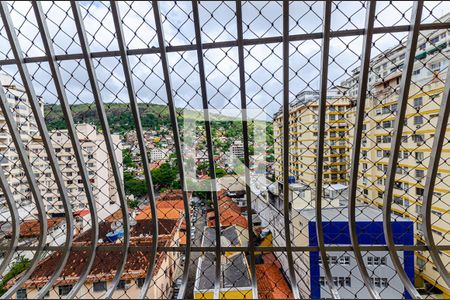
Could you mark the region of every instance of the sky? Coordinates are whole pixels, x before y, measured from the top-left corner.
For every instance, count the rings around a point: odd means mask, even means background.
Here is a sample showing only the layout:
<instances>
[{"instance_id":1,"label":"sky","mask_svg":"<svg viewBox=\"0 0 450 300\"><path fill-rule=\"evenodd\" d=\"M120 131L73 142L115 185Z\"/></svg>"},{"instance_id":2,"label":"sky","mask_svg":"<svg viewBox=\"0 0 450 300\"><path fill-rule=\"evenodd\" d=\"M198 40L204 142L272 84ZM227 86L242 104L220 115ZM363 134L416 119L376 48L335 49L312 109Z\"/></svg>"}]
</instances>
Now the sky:
<instances>
[{"instance_id":1,"label":"sky","mask_svg":"<svg viewBox=\"0 0 450 300\"><path fill-rule=\"evenodd\" d=\"M245 47L246 89L248 108L261 110L260 118L270 119L279 108L282 101L282 44L275 43ZM204 50L207 91L210 107L220 109L240 108L239 68L237 47ZM290 43L290 78L289 87L292 101L299 92L318 88L320 75L320 51L321 39ZM200 85L196 51L168 53L173 93L177 107L201 108ZM119 6L123 23L126 43L129 49L158 47L151 2L121 2ZM134 83L139 102L167 104L160 60L158 53L138 56L130 56ZM216 2L202 1L199 6L203 43L237 40L234 1ZM244 39L282 36L282 2L242 2ZM92 52L119 50L114 34L114 24L108 2L83 2L81 8ZM69 2L43 2L42 4L57 55L81 53ZM163 16L163 24L166 43L171 46L195 44L195 36L191 1L181 2L161 2L160 9ZM330 49L329 82L336 85L348 77L352 70L360 64L359 56L362 48L362 36L331 39ZM24 55L30 57L44 55L43 49L31 4L27 2L14 2L10 8L12 17ZM118 56L94 60L104 102L129 102L124 82L123 71ZM71 103L92 103L93 99L83 61L60 61L61 74ZM301 34L322 31L323 2L297 2L290 3L290 34ZM365 1L342 2L334 1L333 5L331 31L363 28L366 14ZM377 18L375 26L409 25L412 1L381 2L377 3ZM57 103L48 63L28 63L36 91L48 103ZM405 33L375 35L372 56L397 45L405 37ZM450 10L445 2L427 1L422 23L431 23ZM0 59L13 58L3 27L0 32ZM20 82L16 66L2 66L0 71L13 75Z\"/></svg>"}]
</instances>

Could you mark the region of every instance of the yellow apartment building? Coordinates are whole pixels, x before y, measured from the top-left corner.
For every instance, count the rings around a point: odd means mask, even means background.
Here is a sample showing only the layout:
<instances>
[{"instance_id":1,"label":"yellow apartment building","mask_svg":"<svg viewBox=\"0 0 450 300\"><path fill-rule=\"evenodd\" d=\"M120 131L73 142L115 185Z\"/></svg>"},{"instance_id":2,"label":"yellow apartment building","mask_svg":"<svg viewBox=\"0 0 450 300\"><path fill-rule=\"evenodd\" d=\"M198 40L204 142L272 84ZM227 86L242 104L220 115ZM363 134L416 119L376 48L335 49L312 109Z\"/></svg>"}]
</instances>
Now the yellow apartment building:
<instances>
[{"instance_id":1,"label":"yellow apartment building","mask_svg":"<svg viewBox=\"0 0 450 300\"><path fill-rule=\"evenodd\" d=\"M290 176L294 177L295 181L309 186L315 182L318 132L318 115L319 95L318 91L305 91L297 95L295 102L291 106L289 113L290 141L289 150ZM354 115L354 102L346 94L346 89L339 87L329 91L327 96L324 159L324 184L348 183L349 148L350 149L348 136L353 127L351 121ZM278 182L282 182L282 166L283 158L282 149L283 117L280 110L275 117L273 125L274 133L275 177Z\"/></svg>"}]
</instances>

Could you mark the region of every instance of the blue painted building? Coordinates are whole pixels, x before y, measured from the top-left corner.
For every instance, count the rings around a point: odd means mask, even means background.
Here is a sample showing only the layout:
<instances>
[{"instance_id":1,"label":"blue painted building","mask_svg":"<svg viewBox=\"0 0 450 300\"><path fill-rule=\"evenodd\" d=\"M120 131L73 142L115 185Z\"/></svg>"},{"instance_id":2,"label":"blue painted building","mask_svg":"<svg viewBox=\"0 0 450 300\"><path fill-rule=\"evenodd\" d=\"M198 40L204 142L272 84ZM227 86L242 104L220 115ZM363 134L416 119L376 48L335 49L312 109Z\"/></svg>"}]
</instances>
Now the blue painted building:
<instances>
[{"instance_id":1,"label":"blue painted building","mask_svg":"<svg viewBox=\"0 0 450 300\"><path fill-rule=\"evenodd\" d=\"M367 251L362 254L373 284L383 298L389 299L410 298L398 276L387 251ZM345 252L329 251L327 253L332 275L341 297L345 299L350 298L366 299L371 298L363 283L352 251ZM298 284L303 296L315 299L324 298L331 298L328 287L325 283L325 277L320 258L319 252L311 252L310 255L301 254L297 255L296 264L297 270L302 270L304 280L299 280ZM358 206L356 214L357 218L356 227L361 245L386 245L383 230L382 210L370 206ZM322 209L324 238L326 245L351 245L348 223L347 207L339 207L335 208L326 208ZM293 222L294 228L300 228L296 240L296 245L305 244L312 246L317 246L316 226L314 209L306 209L293 211ZM394 241L398 245L414 245L414 223L409 219L393 215L392 225ZM414 283L414 255L412 251L397 251L409 279Z\"/></svg>"}]
</instances>

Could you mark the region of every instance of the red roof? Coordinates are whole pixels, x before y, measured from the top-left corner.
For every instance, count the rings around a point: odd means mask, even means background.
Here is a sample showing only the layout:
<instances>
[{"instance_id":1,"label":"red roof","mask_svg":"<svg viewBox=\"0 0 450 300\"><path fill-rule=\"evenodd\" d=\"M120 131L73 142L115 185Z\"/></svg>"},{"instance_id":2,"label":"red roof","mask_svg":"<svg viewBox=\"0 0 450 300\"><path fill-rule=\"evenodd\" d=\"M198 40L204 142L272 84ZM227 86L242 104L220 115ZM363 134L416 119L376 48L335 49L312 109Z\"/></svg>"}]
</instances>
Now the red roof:
<instances>
[{"instance_id":1,"label":"red roof","mask_svg":"<svg viewBox=\"0 0 450 300\"><path fill-rule=\"evenodd\" d=\"M293 295L291 290L283 276L279 268L275 264L271 263L266 263L262 264L256 264L256 270L258 289L258 295L260 299L293 299Z\"/></svg>"},{"instance_id":2,"label":"red roof","mask_svg":"<svg viewBox=\"0 0 450 300\"><path fill-rule=\"evenodd\" d=\"M40 228L40 221L38 220L24 220L20 225L20 237L25 238L39 237L41 235ZM50 218L52 219L47 219L47 224L48 230L50 230L54 227L60 223L64 221L64 218ZM11 233L12 232L10 232L5 235L9 237L10 237Z\"/></svg>"},{"instance_id":3,"label":"red roof","mask_svg":"<svg viewBox=\"0 0 450 300\"><path fill-rule=\"evenodd\" d=\"M83 217L89 214L91 212L88 210L82 210L74 212L74 216L77 217Z\"/></svg>"},{"instance_id":4,"label":"red roof","mask_svg":"<svg viewBox=\"0 0 450 300\"><path fill-rule=\"evenodd\" d=\"M225 189L218 192L219 209L220 219L220 223L222 227L226 227L234 225L237 225L244 228L248 228L248 223L246 218L241 214L241 208L229 197L225 195ZM207 213L208 225L209 227L213 227L215 223L215 219L213 211Z\"/></svg>"},{"instance_id":5,"label":"red roof","mask_svg":"<svg viewBox=\"0 0 450 300\"><path fill-rule=\"evenodd\" d=\"M170 208L174 209L183 210L184 212L184 203L182 199L180 200L169 200L161 201L159 200L156 202L158 210L159 209L166 208Z\"/></svg>"}]
</instances>

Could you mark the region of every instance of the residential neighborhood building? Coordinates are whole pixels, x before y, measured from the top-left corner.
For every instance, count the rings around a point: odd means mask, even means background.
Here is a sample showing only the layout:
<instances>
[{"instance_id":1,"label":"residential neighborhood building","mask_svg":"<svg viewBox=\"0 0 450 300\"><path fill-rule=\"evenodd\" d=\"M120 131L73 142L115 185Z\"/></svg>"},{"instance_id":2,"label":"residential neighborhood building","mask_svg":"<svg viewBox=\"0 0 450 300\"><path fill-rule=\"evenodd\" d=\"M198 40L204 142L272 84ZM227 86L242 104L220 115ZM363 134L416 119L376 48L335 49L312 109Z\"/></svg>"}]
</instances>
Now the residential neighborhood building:
<instances>
[{"instance_id":1,"label":"residential neighborhood building","mask_svg":"<svg viewBox=\"0 0 450 300\"><path fill-rule=\"evenodd\" d=\"M19 157L14 145L13 140L6 123L6 119L0 110L0 165L3 169L11 188L15 201L22 206L28 206L32 203L32 199L25 175L24 171L19 162ZM14 109L13 115L15 119L21 139L25 145L29 144L33 137L39 136L35 118L33 114L27 97L25 88L14 80L11 76L4 74L0 74L0 82L5 92L8 105ZM3 191L0 190L0 208L6 207L6 201L3 195ZM44 103L42 99L38 98L41 111L43 112L44 108Z\"/></svg>"},{"instance_id":2,"label":"residential neighborhood building","mask_svg":"<svg viewBox=\"0 0 450 300\"><path fill-rule=\"evenodd\" d=\"M138 251L129 251L126 265L117 289L113 294L113 298L129 297L138 298L148 270L152 236L152 224L150 219L142 219L135 222L131 229L131 246L148 247L148 250ZM122 255L121 251L110 250L97 251L91 271L79 294L86 295L90 298L101 298L109 287L113 279ZM180 252L158 252L156 259L156 266L153 273L154 284L150 285L147 297L153 299L170 298L173 290L173 284L175 280L181 273L179 266ZM47 297L53 299L67 295L79 278L89 254L89 251L74 250L72 251L59 279L56 281L55 288L51 289ZM40 288L46 283L53 273L61 256L61 252L55 252L40 262L38 267L17 293L15 298L34 297ZM163 247L179 246L179 240L181 220L161 219L158 222L158 246ZM111 231L112 225L121 220L121 214L119 210L100 224L100 237L102 244L117 247L123 247L120 239L116 242L108 242L107 234ZM88 245L91 237L91 229L78 236L74 241L74 245ZM18 277L8 282L8 286L12 286Z\"/></svg>"},{"instance_id":3,"label":"residential neighborhood building","mask_svg":"<svg viewBox=\"0 0 450 300\"><path fill-rule=\"evenodd\" d=\"M388 251L364 251L362 254L375 288L383 299L410 298L397 274ZM334 283L341 297L346 298L369 299L370 295L364 287L364 283L360 280L359 270L352 252L336 251L327 251L328 258ZM294 260L298 287L304 297L314 299L331 298L332 296L325 282L324 270L321 266L321 262L318 251L305 253L294 253ZM361 245L385 245L382 211L368 205L356 206L358 239ZM325 245L351 245L348 223L348 207L339 208L322 208L322 222ZM315 209L306 209L302 210L293 210L292 217L294 245L317 246L316 223ZM392 225L394 233L393 237L396 245L414 245L414 223L406 217L393 216ZM397 251L406 273L410 280L414 283L414 255L412 251Z\"/></svg>"},{"instance_id":4,"label":"residential neighborhood building","mask_svg":"<svg viewBox=\"0 0 450 300\"><path fill-rule=\"evenodd\" d=\"M289 129L290 133L289 146L289 174L294 182L298 182L311 186L315 180L318 128L318 115L319 95L318 91L304 91L298 94L289 111ZM346 95L346 88L338 87L328 91L326 102L326 121L324 155L324 183L328 184L339 183L345 184L348 180L349 156L350 144L348 138L349 130L354 111L354 103L351 98ZM281 110L275 115L273 124L274 136L275 179L282 184L282 163L283 157L282 150L283 122Z\"/></svg>"},{"instance_id":5,"label":"residential neighborhood building","mask_svg":"<svg viewBox=\"0 0 450 300\"><path fill-rule=\"evenodd\" d=\"M91 183L98 210L98 216L102 220L120 207L116 186L103 135L98 133L94 125L86 124L78 124L76 127L88 173L90 183ZM58 159L69 197L73 210L83 210L88 208L88 201L86 196L71 142L67 130L55 130L50 133L52 144ZM30 153L30 160L32 161L34 170L40 186L45 188L41 189L42 194L47 212L51 214L58 215L63 214L64 212L61 196L58 191L52 171L48 166L48 162L42 141L39 137L35 137L29 145ZM115 153L118 163L119 173L122 174L122 147L119 135L112 134L112 139L115 146Z\"/></svg>"}]
</instances>

